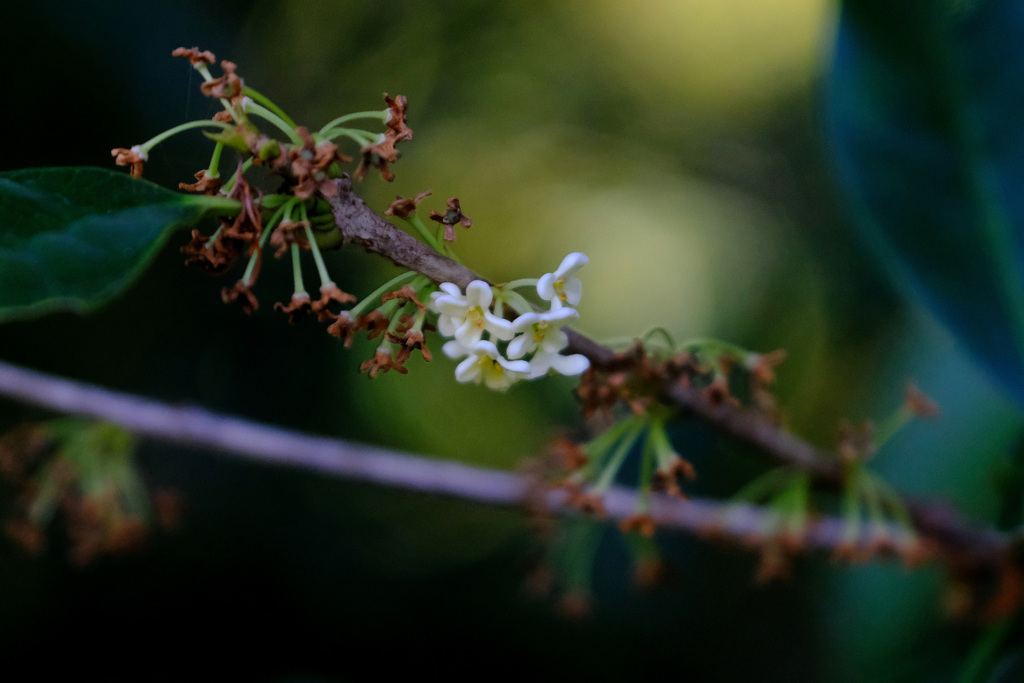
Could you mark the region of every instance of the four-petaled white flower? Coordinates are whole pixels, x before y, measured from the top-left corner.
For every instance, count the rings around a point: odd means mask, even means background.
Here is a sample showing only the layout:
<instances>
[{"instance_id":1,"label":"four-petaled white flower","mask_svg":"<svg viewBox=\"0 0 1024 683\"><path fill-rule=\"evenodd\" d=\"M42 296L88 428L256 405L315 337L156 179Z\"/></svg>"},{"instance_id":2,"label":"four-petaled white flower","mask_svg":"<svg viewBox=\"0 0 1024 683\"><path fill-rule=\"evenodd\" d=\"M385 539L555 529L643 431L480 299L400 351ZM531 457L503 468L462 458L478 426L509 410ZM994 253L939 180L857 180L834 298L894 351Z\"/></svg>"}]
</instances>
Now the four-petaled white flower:
<instances>
[{"instance_id":1,"label":"four-petaled white flower","mask_svg":"<svg viewBox=\"0 0 1024 683\"><path fill-rule=\"evenodd\" d=\"M476 342L471 348L464 347L456 341L449 341L442 347L445 354L454 359L465 357L456 368L455 377L458 382L483 383L492 390L505 391L517 381L527 377L531 371L531 364L523 360L507 360L500 353L494 343L484 340Z\"/></svg>"},{"instance_id":2,"label":"four-petaled white flower","mask_svg":"<svg viewBox=\"0 0 1024 683\"><path fill-rule=\"evenodd\" d=\"M464 348L470 349L480 342L485 331L500 340L508 340L513 337L512 324L508 321L498 317L489 310L493 299L493 294L489 285L484 281L476 280L467 285L465 296L454 283L444 283L440 285L442 291L431 293L432 308L439 313L438 322L438 330L443 336L452 337Z\"/></svg>"},{"instance_id":3,"label":"four-petaled white flower","mask_svg":"<svg viewBox=\"0 0 1024 683\"><path fill-rule=\"evenodd\" d=\"M530 312L520 315L512 324L513 332L518 335L509 344L507 350L509 358L518 359L536 350L547 353L556 353L568 345L568 336L560 328L578 317L578 311L567 306L540 313Z\"/></svg>"},{"instance_id":4,"label":"four-petaled white flower","mask_svg":"<svg viewBox=\"0 0 1024 683\"><path fill-rule=\"evenodd\" d=\"M537 284L538 295L543 299L552 303L552 308L556 309L566 304L574 306L580 302L582 291L582 284L578 278L570 277L590 261L583 253L573 252L566 256L558 268L552 273L547 273L540 278Z\"/></svg>"}]
</instances>

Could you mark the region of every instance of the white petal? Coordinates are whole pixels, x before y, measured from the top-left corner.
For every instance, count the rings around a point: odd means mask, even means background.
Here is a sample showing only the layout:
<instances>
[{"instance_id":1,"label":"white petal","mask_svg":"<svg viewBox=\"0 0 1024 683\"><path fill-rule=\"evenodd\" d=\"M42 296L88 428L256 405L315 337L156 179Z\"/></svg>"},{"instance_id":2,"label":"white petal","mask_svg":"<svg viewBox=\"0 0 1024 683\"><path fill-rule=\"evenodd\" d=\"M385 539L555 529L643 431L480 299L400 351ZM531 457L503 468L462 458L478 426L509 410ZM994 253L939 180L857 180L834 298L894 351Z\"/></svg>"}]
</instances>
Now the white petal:
<instances>
[{"instance_id":1,"label":"white petal","mask_svg":"<svg viewBox=\"0 0 1024 683\"><path fill-rule=\"evenodd\" d=\"M572 274L587 264L590 261L586 255L580 252L574 252L567 255L563 260L559 267L554 274L558 279L563 279Z\"/></svg>"},{"instance_id":2,"label":"white petal","mask_svg":"<svg viewBox=\"0 0 1024 683\"><path fill-rule=\"evenodd\" d=\"M458 365L455 371L455 377L457 381L462 383L473 382L479 383L482 369L479 356L471 355Z\"/></svg>"},{"instance_id":3,"label":"white petal","mask_svg":"<svg viewBox=\"0 0 1024 683\"><path fill-rule=\"evenodd\" d=\"M445 343L442 348L443 353L451 359L457 359L462 358L470 354L472 350L463 346L456 341L452 340Z\"/></svg>"},{"instance_id":4,"label":"white petal","mask_svg":"<svg viewBox=\"0 0 1024 683\"><path fill-rule=\"evenodd\" d=\"M495 359L500 358L500 355L494 343L486 340L478 340L473 346L472 352L479 356L485 355Z\"/></svg>"},{"instance_id":5,"label":"white petal","mask_svg":"<svg viewBox=\"0 0 1024 683\"><path fill-rule=\"evenodd\" d=\"M530 370L530 363L524 360L509 360L499 357L497 359L499 364L508 372L518 374L527 374Z\"/></svg>"},{"instance_id":6,"label":"white petal","mask_svg":"<svg viewBox=\"0 0 1024 683\"><path fill-rule=\"evenodd\" d=\"M468 307L471 308L478 306L485 310L489 308L493 299L493 294L490 285L481 280L476 280L467 285L466 298Z\"/></svg>"},{"instance_id":7,"label":"white petal","mask_svg":"<svg viewBox=\"0 0 1024 683\"><path fill-rule=\"evenodd\" d=\"M471 348L480 342L483 330L482 330L467 319L461 322L461 323L454 333L455 340L464 347Z\"/></svg>"},{"instance_id":8,"label":"white petal","mask_svg":"<svg viewBox=\"0 0 1024 683\"><path fill-rule=\"evenodd\" d=\"M563 289L565 296L565 301L572 306L578 304L581 298L582 290L582 284L580 280L575 278L572 278L565 281Z\"/></svg>"},{"instance_id":9,"label":"white petal","mask_svg":"<svg viewBox=\"0 0 1024 683\"><path fill-rule=\"evenodd\" d=\"M466 317L467 307L465 300L461 301L455 297L441 296L433 302L435 309L440 313L458 318L462 318Z\"/></svg>"},{"instance_id":10,"label":"white petal","mask_svg":"<svg viewBox=\"0 0 1024 683\"><path fill-rule=\"evenodd\" d=\"M547 273L538 280L537 287L537 292L541 299L549 301L557 300L558 296L554 289L554 283L556 279L555 275L551 273Z\"/></svg>"},{"instance_id":11,"label":"white petal","mask_svg":"<svg viewBox=\"0 0 1024 683\"><path fill-rule=\"evenodd\" d=\"M501 340L511 340L514 335L512 323L502 318L499 318L493 314L485 310L485 329L496 337Z\"/></svg>"},{"instance_id":12,"label":"white petal","mask_svg":"<svg viewBox=\"0 0 1024 683\"><path fill-rule=\"evenodd\" d=\"M454 336L457 328L453 319L449 316L441 314L438 318L438 330L441 335L445 337L450 337Z\"/></svg>"},{"instance_id":13,"label":"white petal","mask_svg":"<svg viewBox=\"0 0 1024 683\"><path fill-rule=\"evenodd\" d=\"M563 375L570 376L582 374L590 367L590 360L581 354L574 354L568 356L556 355L551 364L552 369Z\"/></svg>"},{"instance_id":14,"label":"white petal","mask_svg":"<svg viewBox=\"0 0 1024 683\"><path fill-rule=\"evenodd\" d=\"M579 317L579 314L577 310L568 306L564 306L556 309L554 308L543 314L543 318L546 322L557 325L565 325Z\"/></svg>"},{"instance_id":15,"label":"white petal","mask_svg":"<svg viewBox=\"0 0 1024 683\"><path fill-rule=\"evenodd\" d=\"M566 347L569 341L566 333L559 329L554 329L549 331L539 345L548 353L556 353Z\"/></svg>"},{"instance_id":16,"label":"white petal","mask_svg":"<svg viewBox=\"0 0 1024 683\"><path fill-rule=\"evenodd\" d=\"M532 335L524 334L513 338L508 345L507 350L507 354L510 359L516 359L521 358L533 349L533 342Z\"/></svg>"},{"instance_id":17,"label":"white petal","mask_svg":"<svg viewBox=\"0 0 1024 683\"><path fill-rule=\"evenodd\" d=\"M516 318L512 323L512 330L517 333L522 333L532 326L534 324L542 321L542 316L534 312L527 312Z\"/></svg>"}]
</instances>

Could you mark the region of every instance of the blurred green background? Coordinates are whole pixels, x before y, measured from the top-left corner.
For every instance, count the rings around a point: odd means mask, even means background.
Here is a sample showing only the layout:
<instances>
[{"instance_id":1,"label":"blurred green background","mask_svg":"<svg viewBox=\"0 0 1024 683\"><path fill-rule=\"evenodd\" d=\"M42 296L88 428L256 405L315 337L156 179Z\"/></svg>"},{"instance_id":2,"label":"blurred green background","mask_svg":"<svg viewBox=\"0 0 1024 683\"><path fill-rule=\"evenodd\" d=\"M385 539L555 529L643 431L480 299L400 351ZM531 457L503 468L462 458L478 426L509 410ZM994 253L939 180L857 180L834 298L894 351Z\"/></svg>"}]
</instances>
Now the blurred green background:
<instances>
[{"instance_id":1,"label":"blurred green background","mask_svg":"<svg viewBox=\"0 0 1024 683\"><path fill-rule=\"evenodd\" d=\"M18 56L2 78L4 141L0 170L47 165L112 165L109 149L140 143L163 129L214 111L198 90L199 76L170 50L195 45L238 63L241 76L303 123L318 127L338 114L380 107L382 92L407 94L414 140L403 144L394 184L369 175L359 190L373 208L430 189L433 209L455 194L475 224L456 243L464 262L495 280L540 276L573 250L588 254L578 329L599 339L636 335L660 324L678 338L716 336L762 351L787 349L777 388L787 427L828 449L834 446L838 420L882 419L897 406L911 376L944 407L940 422L913 424L882 452L876 467L908 495L950 500L983 522L999 512L993 478L1019 438L1021 418L930 315L899 297L840 211L821 120L821 95L839 9L827 0L714 0L447 2L39 2L10 17L9 54ZM43 673L68 668L117 680L241 679L283 681L369 680L430 673L455 677L835 681L950 680L977 632L942 618L939 570L833 566L822 556L800 560L790 582L753 586L754 555L664 531L657 536L672 569L667 585L647 592L631 586L625 541L612 529L602 541L595 568L595 614L588 622L567 621L522 589L526 571L542 547L518 513L241 464L209 454L144 443L139 454L147 481L183 493L183 529L154 538L141 553L75 567L55 543L49 554L33 559L4 540L0 557L0 639L4 661ZM579 424L571 379L548 379L499 395L453 382L453 364L442 358L371 382L356 370L374 348L364 341L347 350L310 320L291 327L270 305L290 295L288 268L266 267L256 290L263 307L251 318L219 301L223 281L182 267L181 235L130 293L89 319L64 314L0 327L0 356L10 361L123 390L291 427L491 467L515 469L563 426ZM687 424L676 445L699 469L694 495L727 495L764 466L756 457ZM173 187L206 165L210 147L197 133L156 148L145 177ZM330 255L329 266L343 289L366 295L393 270L355 249ZM41 414L11 403L0 403L0 429Z\"/></svg>"}]
</instances>

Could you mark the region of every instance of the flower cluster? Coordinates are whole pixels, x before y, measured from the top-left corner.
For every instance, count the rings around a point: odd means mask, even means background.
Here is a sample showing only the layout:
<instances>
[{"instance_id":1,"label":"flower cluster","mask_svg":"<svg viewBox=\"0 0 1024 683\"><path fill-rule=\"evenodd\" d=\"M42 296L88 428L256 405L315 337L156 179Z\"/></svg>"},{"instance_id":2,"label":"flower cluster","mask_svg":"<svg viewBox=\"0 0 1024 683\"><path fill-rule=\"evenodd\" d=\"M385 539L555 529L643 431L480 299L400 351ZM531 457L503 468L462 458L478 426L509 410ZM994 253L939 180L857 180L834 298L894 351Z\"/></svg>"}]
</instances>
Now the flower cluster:
<instances>
[{"instance_id":1,"label":"flower cluster","mask_svg":"<svg viewBox=\"0 0 1024 683\"><path fill-rule=\"evenodd\" d=\"M579 316L574 306L581 300L582 284L573 275L589 261L584 254L576 252L566 256L557 270L538 279L518 280L496 289L480 279L469 283L464 292L454 283L442 283L439 291L431 293L431 309L438 314L438 332L452 339L443 346L444 353L452 359L462 359L455 372L456 381L482 383L492 389L503 391L519 380L537 378L548 374L579 375L589 368L589 360L581 354L563 355L570 339L562 329ZM547 311L538 311L514 289L528 286L534 288L539 298L550 305ZM505 307L521 314L510 321L504 317ZM497 343L506 344L503 354Z\"/></svg>"},{"instance_id":2,"label":"flower cluster","mask_svg":"<svg viewBox=\"0 0 1024 683\"><path fill-rule=\"evenodd\" d=\"M294 122L278 105L245 83L233 62L220 61L221 76L210 73L217 58L209 51L182 47L173 51L173 56L186 58L202 78L202 94L219 100L224 107L213 118L186 122L156 136L141 145L111 150L117 164L130 167L132 177L140 177L151 150L170 136L200 128L215 145L208 167L195 173L196 183L179 183L179 189L235 200L239 208L237 215L221 219L221 225L211 236L194 229L190 243L182 248L189 262L214 275L228 272L239 258L249 258L243 276L233 285L222 289L222 299L227 303L238 302L247 313L254 313L260 305L253 289L269 246L277 259L290 253L295 285L291 300L274 306L294 322L307 313L315 313L321 322L336 323L340 317L327 306L355 302L355 298L339 289L327 271L319 250L338 246L337 227L327 200L337 192L335 180L343 175L342 165L354 159L341 153L338 146L343 138L360 146L361 163L352 173L361 179L371 167L377 168L386 181L395 178L388 165L398 161L397 145L414 137L406 122L407 97L383 95L387 108L346 114L313 131ZM300 260L301 251L312 252L320 282L318 298L305 291ZM246 175L253 166L263 166L281 182L275 192L267 193L251 185ZM382 123L386 131L380 134L353 125L358 119ZM223 153L234 150L239 156L222 179Z\"/></svg>"}]
</instances>

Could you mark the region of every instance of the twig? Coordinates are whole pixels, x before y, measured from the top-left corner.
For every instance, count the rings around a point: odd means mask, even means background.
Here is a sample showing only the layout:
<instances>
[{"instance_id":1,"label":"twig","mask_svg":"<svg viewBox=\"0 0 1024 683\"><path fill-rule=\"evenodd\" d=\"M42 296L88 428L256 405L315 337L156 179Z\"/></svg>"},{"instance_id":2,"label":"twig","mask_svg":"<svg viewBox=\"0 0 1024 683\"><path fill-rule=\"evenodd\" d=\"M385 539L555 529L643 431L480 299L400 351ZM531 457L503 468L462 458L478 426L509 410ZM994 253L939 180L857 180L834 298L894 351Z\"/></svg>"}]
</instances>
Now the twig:
<instances>
[{"instance_id":1,"label":"twig","mask_svg":"<svg viewBox=\"0 0 1024 683\"><path fill-rule=\"evenodd\" d=\"M834 488L842 483L842 473L838 457L828 455L754 412L725 403L713 405L697 391L678 383L663 388L660 401L684 415L692 415L721 432L753 447L776 462L808 473L821 485ZM471 270L439 253L400 230L372 210L353 191L350 179L346 176L336 180L338 191L330 200L337 225L345 243L357 243L368 251L385 257L402 267L417 271L436 283L452 282L463 288L474 280L482 278ZM969 557L974 561L996 564L1005 561L1009 541L1004 535L990 530L977 530L946 505L908 503L908 508L917 530L950 555ZM595 367L608 367L617 361L613 350L573 330L565 328L570 340L568 352L584 354ZM822 538L836 540L830 521L825 520L821 529L830 529ZM698 515L704 506L714 503L690 504L688 515ZM698 528L707 528L705 520Z\"/></svg>"},{"instance_id":2,"label":"twig","mask_svg":"<svg viewBox=\"0 0 1024 683\"><path fill-rule=\"evenodd\" d=\"M212 450L238 459L298 469L428 494L437 494L490 504L517 506L531 502L553 510L563 509L564 492L537 488L544 485L510 472L491 470L335 439L314 436L218 414L196 407L173 405L31 370L0 361L0 395L51 411L109 421L138 435L177 444ZM717 537L730 537L737 541L765 537L769 513L760 507L697 499L684 500L655 495L652 515L659 525ZM808 525L803 541L808 548L833 548L840 541L842 521L824 517ZM603 497L608 518L622 520L635 512L637 492L614 486Z\"/></svg>"}]
</instances>

